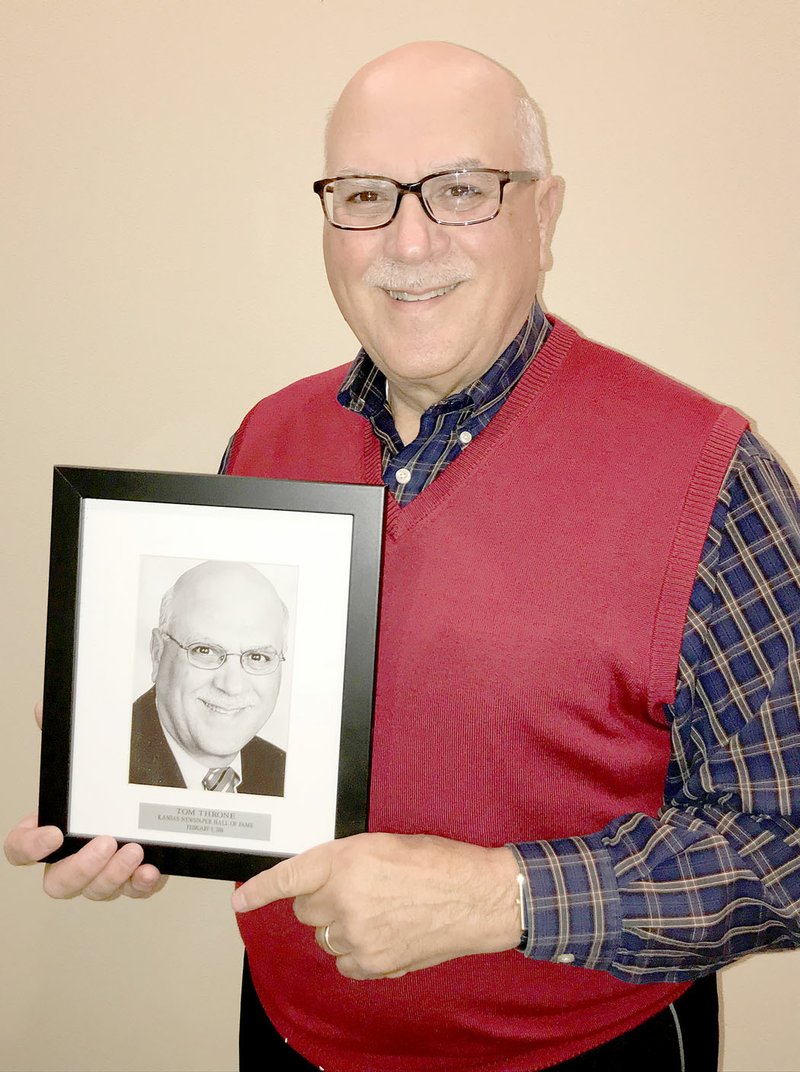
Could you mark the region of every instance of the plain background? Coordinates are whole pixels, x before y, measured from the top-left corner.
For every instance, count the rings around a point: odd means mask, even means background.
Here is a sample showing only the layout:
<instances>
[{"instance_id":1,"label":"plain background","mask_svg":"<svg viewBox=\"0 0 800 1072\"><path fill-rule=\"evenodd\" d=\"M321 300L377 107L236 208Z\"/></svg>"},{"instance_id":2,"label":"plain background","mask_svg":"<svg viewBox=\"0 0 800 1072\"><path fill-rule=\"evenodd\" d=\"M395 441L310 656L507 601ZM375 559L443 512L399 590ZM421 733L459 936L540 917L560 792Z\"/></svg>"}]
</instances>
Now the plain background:
<instances>
[{"instance_id":1,"label":"plain background","mask_svg":"<svg viewBox=\"0 0 800 1072\"><path fill-rule=\"evenodd\" d=\"M34 804L38 737L29 711L41 688L52 465L59 463L211 472L242 415L257 399L299 376L350 359L356 348L328 293L318 247L322 216L309 186L320 174L324 114L355 67L390 47L420 37L449 39L485 51L518 72L546 114L555 169L567 188L544 292L546 304L589 335L624 350L745 411L794 472L800 471L799 378L796 360L798 264L798 47L800 7L795 0L509 0L491 5L463 0L405 0L400 6L365 0L2 0L0 11L3 368L4 552L3 677L6 752L1 821L6 829ZM1 1059L6 1070L233 1070L240 951L226 884L176 878L152 902L51 902L40 893L41 871L3 868ZM752 957L724 972L724 1070L734 1072L800 1069L800 951Z\"/></svg>"}]
</instances>

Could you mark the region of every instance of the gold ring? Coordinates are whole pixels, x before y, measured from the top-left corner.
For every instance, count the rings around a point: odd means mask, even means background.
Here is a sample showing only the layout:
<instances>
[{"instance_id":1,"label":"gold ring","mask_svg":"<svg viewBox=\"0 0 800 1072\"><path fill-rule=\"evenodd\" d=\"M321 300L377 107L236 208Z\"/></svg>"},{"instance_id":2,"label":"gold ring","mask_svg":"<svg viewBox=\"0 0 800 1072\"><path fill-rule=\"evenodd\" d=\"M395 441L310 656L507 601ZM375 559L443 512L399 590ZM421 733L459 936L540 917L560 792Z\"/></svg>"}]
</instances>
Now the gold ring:
<instances>
[{"instance_id":1,"label":"gold ring","mask_svg":"<svg viewBox=\"0 0 800 1072\"><path fill-rule=\"evenodd\" d=\"M331 944L329 934L332 923L328 923L323 929L320 938L320 943L324 951L335 957L344 955L345 951L338 950Z\"/></svg>"}]
</instances>

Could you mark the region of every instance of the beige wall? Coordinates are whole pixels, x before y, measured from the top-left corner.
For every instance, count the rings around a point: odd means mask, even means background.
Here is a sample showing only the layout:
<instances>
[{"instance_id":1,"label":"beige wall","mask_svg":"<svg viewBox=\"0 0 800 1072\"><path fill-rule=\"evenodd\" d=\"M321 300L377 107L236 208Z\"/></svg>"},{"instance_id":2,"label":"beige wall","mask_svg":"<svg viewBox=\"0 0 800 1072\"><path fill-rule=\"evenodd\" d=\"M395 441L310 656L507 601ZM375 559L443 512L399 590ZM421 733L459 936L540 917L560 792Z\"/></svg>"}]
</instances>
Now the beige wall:
<instances>
[{"instance_id":1,"label":"beige wall","mask_svg":"<svg viewBox=\"0 0 800 1072\"><path fill-rule=\"evenodd\" d=\"M29 711L41 685L51 467L56 463L206 471L214 468L228 436L252 401L300 375L347 359L355 348L327 293L318 250L321 215L309 185L319 175L322 117L347 75L365 59L407 39L447 38L484 50L520 73L548 117L554 163L567 184L545 295L547 305L595 337L620 347L747 412L796 473L800 468L796 342L798 264L797 0L509 0L491 5L463 0L406 0L399 6L364 0L62 0L1 0L2 195L3 439L6 612L3 616L6 736L14 766L3 777L2 826L7 827L34 803L38 740ZM39 891L40 873L2 870L3 1003L0 1007L0 1060L6 1070L232 1070L239 944L221 883L177 879L152 903L51 903ZM800 952L756 957L725 972L725 1070L733 1072L800 1069L800 1029L797 1025Z\"/></svg>"}]
</instances>

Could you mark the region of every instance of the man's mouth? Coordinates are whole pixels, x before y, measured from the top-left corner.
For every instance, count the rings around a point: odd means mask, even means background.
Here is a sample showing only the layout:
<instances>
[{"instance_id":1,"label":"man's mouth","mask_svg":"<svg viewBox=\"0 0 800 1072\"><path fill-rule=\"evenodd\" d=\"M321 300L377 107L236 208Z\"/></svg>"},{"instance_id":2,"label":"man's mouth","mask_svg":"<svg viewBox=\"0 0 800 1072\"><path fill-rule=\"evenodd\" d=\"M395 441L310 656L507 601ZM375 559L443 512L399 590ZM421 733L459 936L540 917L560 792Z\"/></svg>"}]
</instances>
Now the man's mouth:
<instances>
[{"instance_id":1,"label":"man's mouth","mask_svg":"<svg viewBox=\"0 0 800 1072\"><path fill-rule=\"evenodd\" d=\"M216 714L225 715L235 715L245 710L248 705L238 705L231 707L222 706L214 703L201 697L200 700L209 710Z\"/></svg>"},{"instance_id":2,"label":"man's mouth","mask_svg":"<svg viewBox=\"0 0 800 1072\"><path fill-rule=\"evenodd\" d=\"M421 292L413 292L397 290L387 290L386 292L393 300L404 302L417 302L430 300L446 294L454 290L460 283L455 283L451 285Z\"/></svg>"}]
</instances>

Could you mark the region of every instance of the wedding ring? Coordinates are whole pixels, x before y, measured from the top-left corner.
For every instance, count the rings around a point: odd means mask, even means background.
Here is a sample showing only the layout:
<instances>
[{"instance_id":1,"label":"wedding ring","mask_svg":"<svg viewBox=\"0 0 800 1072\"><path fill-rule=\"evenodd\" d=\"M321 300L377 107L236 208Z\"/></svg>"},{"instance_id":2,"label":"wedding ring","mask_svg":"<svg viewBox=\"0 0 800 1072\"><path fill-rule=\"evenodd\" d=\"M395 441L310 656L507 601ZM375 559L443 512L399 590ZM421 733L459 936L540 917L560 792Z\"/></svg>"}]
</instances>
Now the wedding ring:
<instances>
[{"instance_id":1,"label":"wedding ring","mask_svg":"<svg viewBox=\"0 0 800 1072\"><path fill-rule=\"evenodd\" d=\"M329 934L332 923L330 923L323 928L319 939L320 944L325 952L335 957L344 955L345 951L338 950L331 944Z\"/></svg>"}]
</instances>

